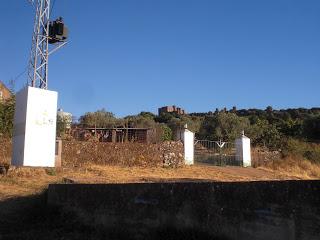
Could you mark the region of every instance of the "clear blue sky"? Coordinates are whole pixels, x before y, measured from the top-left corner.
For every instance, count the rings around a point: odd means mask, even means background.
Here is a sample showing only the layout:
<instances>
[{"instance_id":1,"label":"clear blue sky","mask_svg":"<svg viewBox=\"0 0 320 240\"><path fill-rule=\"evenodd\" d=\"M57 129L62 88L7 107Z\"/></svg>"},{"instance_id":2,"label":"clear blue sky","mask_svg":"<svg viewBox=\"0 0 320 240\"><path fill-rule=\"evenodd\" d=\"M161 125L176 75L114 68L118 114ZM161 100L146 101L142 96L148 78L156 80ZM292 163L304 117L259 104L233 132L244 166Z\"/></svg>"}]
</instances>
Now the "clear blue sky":
<instances>
[{"instance_id":1,"label":"clear blue sky","mask_svg":"<svg viewBox=\"0 0 320 240\"><path fill-rule=\"evenodd\" d=\"M77 116L103 107L119 116L138 113L142 110L156 112L159 106L175 104L184 108L189 112L204 112L219 108L237 106L237 108L264 108L269 105L275 108L306 107L319 107L320 99L320 0L314 0L122 0L56 0L53 11L52 19L62 15L70 30L70 42L67 46L53 55L50 60L49 75L49 89L59 91L59 106ZM1 0L0 9L1 36L0 41L0 79L6 82L21 73L27 65L30 50L34 11L26 0ZM26 73L17 80L16 91L26 82Z\"/></svg>"}]
</instances>

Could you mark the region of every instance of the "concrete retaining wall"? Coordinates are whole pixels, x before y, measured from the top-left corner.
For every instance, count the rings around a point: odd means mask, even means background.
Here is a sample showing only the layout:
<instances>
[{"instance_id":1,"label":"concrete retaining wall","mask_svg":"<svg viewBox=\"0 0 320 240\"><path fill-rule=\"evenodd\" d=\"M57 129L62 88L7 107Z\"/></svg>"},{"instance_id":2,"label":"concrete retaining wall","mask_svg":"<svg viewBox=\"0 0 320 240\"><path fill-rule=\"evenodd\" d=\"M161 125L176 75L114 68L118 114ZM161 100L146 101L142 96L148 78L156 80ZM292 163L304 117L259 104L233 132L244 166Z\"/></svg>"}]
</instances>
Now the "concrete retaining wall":
<instances>
[{"instance_id":1,"label":"concrete retaining wall","mask_svg":"<svg viewBox=\"0 0 320 240\"><path fill-rule=\"evenodd\" d=\"M52 205L59 205L69 210L75 211L84 222L112 231L116 231L140 237L142 234L151 238L160 229L174 229L181 232L192 230L192 232L205 233L208 238L229 239L296 239L319 239L320 233L320 181L277 181L273 182L241 182L233 183L199 182L161 183L117 184L57 184L49 186L48 195L48 203Z\"/></svg>"}]
</instances>

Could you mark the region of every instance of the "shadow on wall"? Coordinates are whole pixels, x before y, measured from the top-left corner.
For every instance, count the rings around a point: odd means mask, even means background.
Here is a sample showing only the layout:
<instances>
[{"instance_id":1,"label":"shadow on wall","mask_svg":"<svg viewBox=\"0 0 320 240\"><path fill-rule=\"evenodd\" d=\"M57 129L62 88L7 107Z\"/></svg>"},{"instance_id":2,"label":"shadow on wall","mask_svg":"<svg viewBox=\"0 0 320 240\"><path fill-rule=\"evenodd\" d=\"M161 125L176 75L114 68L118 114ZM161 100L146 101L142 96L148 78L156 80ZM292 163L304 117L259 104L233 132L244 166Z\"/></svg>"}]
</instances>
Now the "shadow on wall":
<instances>
[{"instance_id":1,"label":"shadow on wall","mask_svg":"<svg viewBox=\"0 0 320 240\"><path fill-rule=\"evenodd\" d=\"M44 239L52 240L57 239L86 239L94 233L93 229L85 226L79 222L73 214L61 212L58 208L51 207L47 207L46 200L46 191L41 194L12 198L0 201L0 239L23 239L27 240Z\"/></svg>"},{"instance_id":2,"label":"shadow on wall","mask_svg":"<svg viewBox=\"0 0 320 240\"><path fill-rule=\"evenodd\" d=\"M41 240L45 239L49 240L64 239L72 240L93 239L120 239L131 240L138 239L164 239L168 240L209 239L225 239L223 238L217 238L210 236L206 233L197 231L190 229L179 230L167 227L151 232L146 231L142 226L135 226L141 229L136 236L132 236L121 228L117 229L108 229L101 226L87 226L80 222L74 213L68 211L64 211L60 208L48 206L46 202L48 193L44 192L40 194L13 198L0 201L0 239L17 240L15 239L32 240Z\"/></svg>"},{"instance_id":3,"label":"shadow on wall","mask_svg":"<svg viewBox=\"0 0 320 240\"><path fill-rule=\"evenodd\" d=\"M277 239L290 239L294 240L313 239L318 239L320 226L319 219L320 181L272 181L250 182L221 182L189 181L184 182L114 184L53 184L49 186L48 195L48 202L54 206L59 206L76 212L85 224L96 226L102 226L118 233L127 233L127 236L136 236L132 239L142 239L147 236L152 239L167 233L171 235L165 239L179 239L182 234L174 235L178 233L188 233L181 239L258 239L262 240Z\"/></svg>"}]
</instances>

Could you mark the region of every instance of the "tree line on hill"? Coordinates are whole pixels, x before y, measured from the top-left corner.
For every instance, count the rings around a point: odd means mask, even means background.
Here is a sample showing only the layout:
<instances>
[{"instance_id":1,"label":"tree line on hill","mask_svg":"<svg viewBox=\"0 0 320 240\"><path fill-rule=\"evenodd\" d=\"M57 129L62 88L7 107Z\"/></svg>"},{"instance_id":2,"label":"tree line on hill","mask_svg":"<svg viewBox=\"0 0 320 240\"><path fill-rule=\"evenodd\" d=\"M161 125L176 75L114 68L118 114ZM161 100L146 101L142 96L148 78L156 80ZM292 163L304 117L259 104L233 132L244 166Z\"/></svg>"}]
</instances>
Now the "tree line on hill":
<instances>
[{"instance_id":1,"label":"tree line on hill","mask_svg":"<svg viewBox=\"0 0 320 240\"><path fill-rule=\"evenodd\" d=\"M246 135L250 138L254 147L263 147L270 150L280 150L284 157L293 155L295 157L308 160L315 163L320 163L320 108L315 108L307 109L303 108L279 110L273 110L272 107L268 107L264 110L258 109L242 109L237 111L235 107L230 110L224 109L206 113L194 113L182 115L174 113L163 113L159 116L149 112L142 112L136 115L128 116L121 118L117 118L111 113L103 109L95 112L87 113L80 117L79 123L85 126L110 127L139 127L156 129L161 140L169 140L173 139L173 135L177 129L183 128L186 123L189 129L195 133L197 139L218 140L233 142L241 133L244 129Z\"/></svg>"},{"instance_id":2,"label":"tree line on hill","mask_svg":"<svg viewBox=\"0 0 320 240\"><path fill-rule=\"evenodd\" d=\"M234 107L229 110L225 108L221 110L217 109L206 113L193 113L181 115L174 113L163 113L160 115L156 115L150 112L142 112L136 115L132 115L121 118L117 118L114 114L103 109L92 112L87 112L79 118L79 124L86 127L108 127L106 128L121 127L154 128L159 134L160 140L171 140L176 130L183 127L186 123L189 129L195 133L197 139L218 140L233 142L241 133L244 129L246 135L251 139L253 146L262 146L272 150L290 148L289 145L293 148L301 147L304 155L309 155L313 150L307 149L305 143L320 143L320 108L302 108L275 110L268 106L265 110L257 109L244 109L238 110ZM12 136L13 132L14 97L6 102L0 102L0 135ZM58 118L57 126L58 136L63 130L63 125L62 120ZM320 150L319 155L315 154L320 162Z\"/></svg>"},{"instance_id":3,"label":"tree line on hill","mask_svg":"<svg viewBox=\"0 0 320 240\"><path fill-rule=\"evenodd\" d=\"M86 126L109 127L113 127L117 126L128 127L161 128L166 129L166 136L164 139L168 140L172 138L172 134L178 129L187 124L189 129L196 133L196 139L202 139L215 140L234 141L241 133L243 129L247 136L251 138L253 145L265 146L271 149L276 149L281 147L284 139L291 138L309 142L320 142L320 108L315 108L307 109L303 108L279 110L273 110L272 107L268 107L264 110L258 109L242 109L237 111L235 107L230 110L224 109L206 113L194 113L182 115L174 113L163 113L159 116L149 112L142 112L136 115L128 116L121 118L116 118L112 113L102 109L95 112L89 112L80 117L79 123Z\"/></svg>"}]
</instances>

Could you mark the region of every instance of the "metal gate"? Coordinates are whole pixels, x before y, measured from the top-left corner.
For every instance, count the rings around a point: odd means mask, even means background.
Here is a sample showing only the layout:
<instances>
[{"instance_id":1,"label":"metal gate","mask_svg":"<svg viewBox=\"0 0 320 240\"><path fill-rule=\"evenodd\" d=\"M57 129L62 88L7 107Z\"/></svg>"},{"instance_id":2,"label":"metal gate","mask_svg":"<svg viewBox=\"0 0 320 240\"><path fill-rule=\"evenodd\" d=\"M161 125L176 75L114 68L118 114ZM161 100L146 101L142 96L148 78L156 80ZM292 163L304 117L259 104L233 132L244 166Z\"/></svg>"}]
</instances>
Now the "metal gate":
<instances>
[{"instance_id":1,"label":"metal gate","mask_svg":"<svg viewBox=\"0 0 320 240\"><path fill-rule=\"evenodd\" d=\"M202 163L214 165L219 166L240 166L240 162L236 160L236 150L234 144L234 143L219 141L199 140L195 140L194 157L195 163Z\"/></svg>"}]
</instances>

